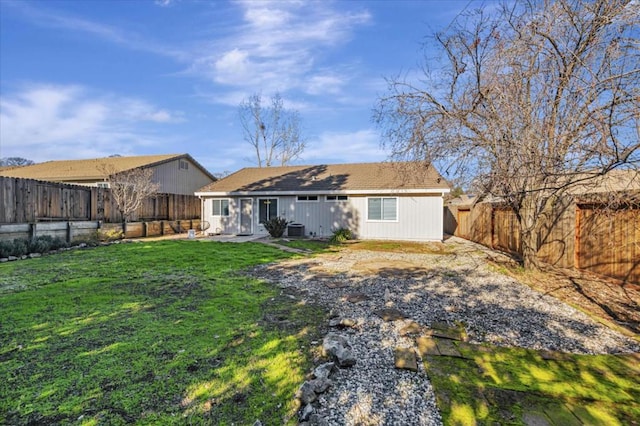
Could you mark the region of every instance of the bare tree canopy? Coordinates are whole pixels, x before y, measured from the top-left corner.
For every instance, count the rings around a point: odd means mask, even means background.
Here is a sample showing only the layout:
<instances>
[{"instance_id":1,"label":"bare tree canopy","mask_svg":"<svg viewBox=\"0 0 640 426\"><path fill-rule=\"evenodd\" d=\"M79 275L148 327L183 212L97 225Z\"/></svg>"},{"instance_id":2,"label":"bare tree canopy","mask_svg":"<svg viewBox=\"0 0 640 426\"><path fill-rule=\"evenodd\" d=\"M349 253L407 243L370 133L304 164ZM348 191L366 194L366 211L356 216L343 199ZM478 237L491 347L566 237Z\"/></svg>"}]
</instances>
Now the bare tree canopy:
<instances>
[{"instance_id":1,"label":"bare tree canopy","mask_svg":"<svg viewBox=\"0 0 640 426\"><path fill-rule=\"evenodd\" d=\"M242 125L244 139L252 146L255 153L258 167L268 167L277 165L284 166L299 158L306 146L306 142L301 133L299 115L297 111L285 109L282 97L277 92L270 100L270 105L264 106L261 95L254 94L240 104L239 109L240 120Z\"/></svg>"},{"instance_id":2,"label":"bare tree canopy","mask_svg":"<svg viewBox=\"0 0 640 426\"><path fill-rule=\"evenodd\" d=\"M385 143L397 157L425 160L437 163L448 176L471 179L477 191L502 198L516 213L521 229L525 267L537 267L539 216L565 191L617 169L637 170L640 160L640 3L636 0L533 0L525 2L508 2L492 15L478 9L455 20L444 33L435 34L434 39L442 58L442 68L430 68L426 62L419 85L396 79L389 80L389 93L379 99L373 117L383 130Z\"/></svg>"},{"instance_id":3,"label":"bare tree canopy","mask_svg":"<svg viewBox=\"0 0 640 426\"><path fill-rule=\"evenodd\" d=\"M108 166L105 165L102 170L109 175L109 184L111 191L111 195L115 200L122 217L123 222L127 222L135 211L141 206L143 201L147 198L154 195L159 189L159 184L152 181L154 170L139 168L118 172L113 169L109 170Z\"/></svg>"},{"instance_id":4,"label":"bare tree canopy","mask_svg":"<svg viewBox=\"0 0 640 426\"><path fill-rule=\"evenodd\" d=\"M27 159L19 157L7 157L0 159L0 166L22 166L35 164L34 161Z\"/></svg>"}]
</instances>

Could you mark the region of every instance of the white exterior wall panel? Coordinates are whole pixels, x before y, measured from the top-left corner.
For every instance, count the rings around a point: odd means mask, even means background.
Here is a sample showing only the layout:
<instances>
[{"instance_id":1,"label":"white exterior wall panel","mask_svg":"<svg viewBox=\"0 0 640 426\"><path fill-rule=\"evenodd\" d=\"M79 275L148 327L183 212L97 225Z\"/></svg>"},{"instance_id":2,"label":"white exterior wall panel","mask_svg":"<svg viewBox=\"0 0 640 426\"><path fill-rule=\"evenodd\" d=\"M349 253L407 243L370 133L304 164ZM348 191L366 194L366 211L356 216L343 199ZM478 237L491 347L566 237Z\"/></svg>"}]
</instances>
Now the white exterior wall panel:
<instances>
[{"instance_id":1,"label":"white exterior wall panel","mask_svg":"<svg viewBox=\"0 0 640 426\"><path fill-rule=\"evenodd\" d=\"M367 221L367 197L354 199L358 211L361 218L358 238L367 239L405 240L426 241L441 241L443 237L442 221L443 209L443 200L440 195L426 196L398 196L397 213L397 221ZM395 197L391 194L384 197Z\"/></svg>"},{"instance_id":2,"label":"white exterior wall panel","mask_svg":"<svg viewBox=\"0 0 640 426\"><path fill-rule=\"evenodd\" d=\"M209 222L210 226L205 232L207 233L224 234L235 234L239 232L239 222L238 200L231 198L219 197L221 198L203 198L203 220ZM212 199L229 199L229 216L213 216L213 206Z\"/></svg>"},{"instance_id":3,"label":"white exterior wall panel","mask_svg":"<svg viewBox=\"0 0 640 426\"><path fill-rule=\"evenodd\" d=\"M252 217L254 234L267 235L267 231L259 223L259 200L263 198L278 198L278 215L291 222L305 225L305 235L315 235L321 237L330 237L333 231L341 227L350 229L356 238L363 239L409 240L418 241L441 241L443 237L443 200L441 194L409 196L402 196L390 194L383 197L397 197L397 221L367 221L367 201L369 197L363 195L351 196L345 201L326 201L325 196L319 196L319 201L297 201L297 196L245 197L229 197L229 216L212 216L212 198L204 198L204 218L212 225L207 232L214 233L235 234L240 232L240 198L251 199L253 207ZM214 197L218 199L226 197Z\"/></svg>"}]
</instances>

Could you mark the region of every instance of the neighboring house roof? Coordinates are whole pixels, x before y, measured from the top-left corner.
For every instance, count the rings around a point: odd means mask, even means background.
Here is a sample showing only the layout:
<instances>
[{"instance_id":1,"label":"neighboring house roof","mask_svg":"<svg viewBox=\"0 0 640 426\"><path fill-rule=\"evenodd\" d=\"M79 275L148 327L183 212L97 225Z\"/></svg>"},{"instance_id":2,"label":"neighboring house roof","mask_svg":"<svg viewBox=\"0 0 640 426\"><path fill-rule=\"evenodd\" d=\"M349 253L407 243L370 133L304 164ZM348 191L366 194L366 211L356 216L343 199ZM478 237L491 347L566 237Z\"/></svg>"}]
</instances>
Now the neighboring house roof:
<instances>
[{"instance_id":1,"label":"neighboring house roof","mask_svg":"<svg viewBox=\"0 0 640 426\"><path fill-rule=\"evenodd\" d=\"M449 185L435 168L422 164L381 162L377 163L337 164L329 165L245 168L202 188L195 194L202 194L285 193L324 192L365 192L369 191L408 192L449 192Z\"/></svg>"},{"instance_id":2,"label":"neighboring house roof","mask_svg":"<svg viewBox=\"0 0 640 426\"><path fill-rule=\"evenodd\" d=\"M211 174L188 154L166 154L160 155L110 157L80 160L68 160L50 161L7 170L0 170L0 175L5 176L50 181L82 181L107 179L110 173L117 173L138 168L149 168L167 162L183 158L189 159L214 181L215 179Z\"/></svg>"},{"instance_id":3,"label":"neighboring house roof","mask_svg":"<svg viewBox=\"0 0 640 426\"><path fill-rule=\"evenodd\" d=\"M592 177L584 173L585 179L589 178L583 182L578 183L569 188L567 192L573 195L581 195L625 191L633 191L640 190L640 171L632 169L626 170L617 169L611 171L604 175Z\"/></svg>"},{"instance_id":4,"label":"neighboring house roof","mask_svg":"<svg viewBox=\"0 0 640 426\"><path fill-rule=\"evenodd\" d=\"M458 197L449 200L447 204L450 205L456 206L460 208L467 208L472 206L478 196L471 194L463 194Z\"/></svg>"}]
</instances>

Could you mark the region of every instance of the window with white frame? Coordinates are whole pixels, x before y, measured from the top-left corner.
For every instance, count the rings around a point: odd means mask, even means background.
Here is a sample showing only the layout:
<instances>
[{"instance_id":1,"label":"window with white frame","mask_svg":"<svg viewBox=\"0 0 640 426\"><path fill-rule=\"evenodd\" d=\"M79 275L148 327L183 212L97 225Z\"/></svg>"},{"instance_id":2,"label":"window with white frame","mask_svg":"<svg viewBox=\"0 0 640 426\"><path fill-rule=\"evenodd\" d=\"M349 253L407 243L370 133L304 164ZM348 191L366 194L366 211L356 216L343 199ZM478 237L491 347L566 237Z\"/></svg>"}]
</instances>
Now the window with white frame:
<instances>
[{"instance_id":1,"label":"window with white frame","mask_svg":"<svg viewBox=\"0 0 640 426\"><path fill-rule=\"evenodd\" d=\"M397 197L372 197L367 199L368 203L367 218L370 221L397 221L398 200Z\"/></svg>"},{"instance_id":2,"label":"window with white frame","mask_svg":"<svg viewBox=\"0 0 640 426\"><path fill-rule=\"evenodd\" d=\"M229 216L229 200L227 199L213 199L212 202L212 208L213 216Z\"/></svg>"},{"instance_id":3,"label":"window with white frame","mask_svg":"<svg viewBox=\"0 0 640 426\"><path fill-rule=\"evenodd\" d=\"M326 201L346 201L348 200L348 196L346 195L326 195Z\"/></svg>"},{"instance_id":4,"label":"window with white frame","mask_svg":"<svg viewBox=\"0 0 640 426\"><path fill-rule=\"evenodd\" d=\"M318 201L318 196L316 195L298 195L297 197L297 201Z\"/></svg>"}]
</instances>

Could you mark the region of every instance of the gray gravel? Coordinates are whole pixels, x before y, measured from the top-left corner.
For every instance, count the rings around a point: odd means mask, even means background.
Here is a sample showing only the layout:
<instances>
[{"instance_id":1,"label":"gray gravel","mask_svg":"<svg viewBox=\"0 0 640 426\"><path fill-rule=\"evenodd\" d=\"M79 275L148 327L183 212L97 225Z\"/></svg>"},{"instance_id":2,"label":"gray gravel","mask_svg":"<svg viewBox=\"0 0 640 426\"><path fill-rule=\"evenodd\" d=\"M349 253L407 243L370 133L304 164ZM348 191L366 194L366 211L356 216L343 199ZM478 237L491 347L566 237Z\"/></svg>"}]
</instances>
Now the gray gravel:
<instances>
[{"instance_id":1,"label":"gray gravel","mask_svg":"<svg viewBox=\"0 0 640 426\"><path fill-rule=\"evenodd\" d=\"M332 378L334 385L318 399L317 413L332 425L441 425L432 388L422 366L417 373L394 368L394 347L415 347L414 339L400 336L399 332L411 319L427 327L435 323L464 324L471 342L589 354L639 352L640 344L597 323L584 314L552 297L541 294L507 276L494 271L486 264L487 251L475 244L452 237L446 244L456 249L454 254L438 255L391 253L349 250L259 267L252 274L285 288L294 288L299 297L310 303L319 303L341 317L355 320L357 326L337 331L350 339L358 363L351 368L339 370ZM384 307L395 307L410 319L385 322L373 313ZM366 294L370 299L356 303L347 302L344 297L355 292ZM372 265L379 265L382 271L375 271Z\"/></svg>"}]
</instances>

